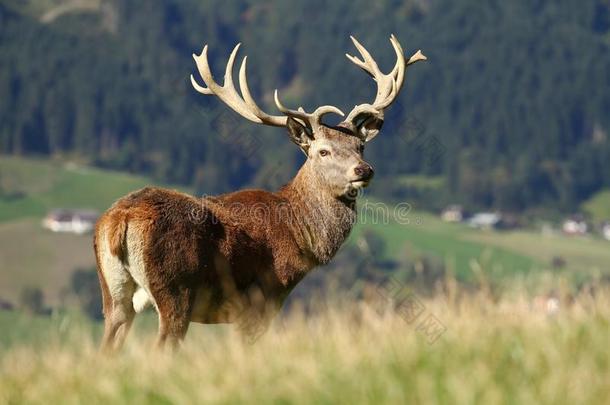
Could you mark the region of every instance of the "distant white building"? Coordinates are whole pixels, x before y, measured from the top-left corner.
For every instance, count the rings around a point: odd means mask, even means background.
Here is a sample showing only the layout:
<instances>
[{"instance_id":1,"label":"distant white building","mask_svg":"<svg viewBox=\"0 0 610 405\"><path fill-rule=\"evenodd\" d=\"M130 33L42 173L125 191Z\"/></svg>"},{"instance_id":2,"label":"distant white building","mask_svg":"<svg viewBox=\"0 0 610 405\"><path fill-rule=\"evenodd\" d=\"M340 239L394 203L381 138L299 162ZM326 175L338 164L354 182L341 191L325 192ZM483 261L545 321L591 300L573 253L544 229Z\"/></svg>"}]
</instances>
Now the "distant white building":
<instances>
[{"instance_id":1,"label":"distant white building","mask_svg":"<svg viewBox=\"0 0 610 405\"><path fill-rule=\"evenodd\" d=\"M491 229L495 228L500 225L502 218L501 214L488 212L484 212L482 213L478 213L471 217L468 222L469 226L480 229Z\"/></svg>"},{"instance_id":2,"label":"distant white building","mask_svg":"<svg viewBox=\"0 0 610 405\"><path fill-rule=\"evenodd\" d=\"M602 235L605 239L610 241L610 221L609 223L605 223L602 227Z\"/></svg>"},{"instance_id":3,"label":"distant white building","mask_svg":"<svg viewBox=\"0 0 610 405\"><path fill-rule=\"evenodd\" d=\"M580 218L574 217L565 220L562 225L562 229L565 234L570 235L583 235L587 234L588 230L588 226L586 222Z\"/></svg>"},{"instance_id":4,"label":"distant white building","mask_svg":"<svg viewBox=\"0 0 610 405\"><path fill-rule=\"evenodd\" d=\"M464 216L463 209L460 205L451 205L442 211L441 215L441 219L446 222L461 222Z\"/></svg>"},{"instance_id":5,"label":"distant white building","mask_svg":"<svg viewBox=\"0 0 610 405\"><path fill-rule=\"evenodd\" d=\"M532 303L532 310L543 313L547 315L554 315L558 313L560 309L560 303L559 299L555 296L551 295L541 295L535 297Z\"/></svg>"},{"instance_id":6,"label":"distant white building","mask_svg":"<svg viewBox=\"0 0 610 405\"><path fill-rule=\"evenodd\" d=\"M99 215L96 211L90 210L80 210L59 209L49 212L42 222L43 227L54 232L66 232L80 234L91 232L94 228Z\"/></svg>"}]
</instances>

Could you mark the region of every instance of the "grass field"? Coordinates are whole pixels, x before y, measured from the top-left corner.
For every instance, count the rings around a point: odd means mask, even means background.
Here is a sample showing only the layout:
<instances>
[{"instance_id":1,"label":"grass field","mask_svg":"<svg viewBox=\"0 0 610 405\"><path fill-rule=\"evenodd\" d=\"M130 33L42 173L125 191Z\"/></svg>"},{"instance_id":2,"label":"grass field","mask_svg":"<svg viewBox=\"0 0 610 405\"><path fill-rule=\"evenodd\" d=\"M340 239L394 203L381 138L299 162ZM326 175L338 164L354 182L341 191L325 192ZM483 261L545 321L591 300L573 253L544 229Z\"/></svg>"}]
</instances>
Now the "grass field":
<instances>
[{"instance_id":1,"label":"grass field","mask_svg":"<svg viewBox=\"0 0 610 405\"><path fill-rule=\"evenodd\" d=\"M37 343L28 342L28 336L19 336L20 343L12 342L10 349L0 349L0 403L148 403L159 404L182 403L382 403L471 404L475 403L602 404L610 397L610 299L607 291L592 297L578 297L573 304L562 304L557 314L549 315L531 306L527 298L519 295L492 303L483 294L458 300L446 296L422 301L424 309L419 317L406 317L404 313L379 311L367 306L332 305L332 309L310 318L295 315L279 320L270 331L252 344L245 343L227 327L193 326L182 348L174 355L151 350L153 335L149 326L140 327L130 336L124 351L110 358L102 357L96 350L98 330L70 318L30 319ZM0 324L3 328L17 321L0 312ZM433 328L429 321L430 315L436 318Z\"/></svg>"},{"instance_id":2,"label":"grass field","mask_svg":"<svg viewBox=\"0 0 610 405\"><path fill-rule=\"evenodd\" d=\"M593 195L589 200L582 204L582 208L584 212L585 212L596 222L606 221L610 220L610 189L606 189Z\"/></svg>"},{"instance_id":3,"label":"grass field","mask_svg":"<svg viewBox=\"0 0 610 405\"><path fill-rule=\"evenodd\" d=\"M482 284L477 292L455 291L457 284L449 282L447 292L430 297L414 296L418 305L405 307L402 294L395 310L385 311L360 303L348 302L329 304L317 315L288 314L277 319L271 331L252 344L244 343L230 327L193 325L182 348L174 355L152 351L157 317L151 312L138 317L124 352L107 359L96 352L102 327L73 312L55 312L49 317L34 317L15 312L0 312L0 403L224 403L247 402L276 403L495 403L590 404L604 403L610 395L610 291L597 284L594 297L577 291L575 280L595 280L610 273L610 243L594 238L571 238L525 230L503 232L474 230L460 224L446 224L431 214L409 210L400 220L376 221L363 214L349 241L354 244L365 230L382 235L388 257L431 255L445 262L457 278L466 279L481 276L502 282L505 288L491 297ZM93 266L91 236L56 234L42 230L39 219L52 207L107 208L117 197L151 183L145 178L47 161L0 157L0 297L14 300L23 286L38 285L54 305L74 268ZM534 277L542 292L554 291L559 299L559 309L550 315L545 302L536 301L526 281ZM561 256L566 268L551 269L551 260ZM366 210L366 197L359 205Z\"/></svg>"}]
</instances>

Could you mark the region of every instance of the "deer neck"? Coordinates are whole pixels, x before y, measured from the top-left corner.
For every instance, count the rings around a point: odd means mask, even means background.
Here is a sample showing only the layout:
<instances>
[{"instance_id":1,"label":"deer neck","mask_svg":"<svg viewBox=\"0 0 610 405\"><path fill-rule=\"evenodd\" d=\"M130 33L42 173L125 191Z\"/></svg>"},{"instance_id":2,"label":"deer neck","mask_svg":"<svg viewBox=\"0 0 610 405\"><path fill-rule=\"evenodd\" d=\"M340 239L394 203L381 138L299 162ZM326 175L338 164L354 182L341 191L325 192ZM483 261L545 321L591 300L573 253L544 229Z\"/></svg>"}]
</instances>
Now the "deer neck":
<instances>
[{"instance_id":1,"label":"deer neck","mask_svg":"<svg viewBox=\"0 0 610 405\"><path fill-rule=\"evenodd\" d=\"M329 262L348 236L356 219L356 207L355 200L346 198L337 198L320 182L319 178L310 166L306 162L291 182L282 188L278 193L289 201L293 218L289 224L295 237L302 251L312 258L318 264L324 264Z\"/></svg>"}]
</instances>

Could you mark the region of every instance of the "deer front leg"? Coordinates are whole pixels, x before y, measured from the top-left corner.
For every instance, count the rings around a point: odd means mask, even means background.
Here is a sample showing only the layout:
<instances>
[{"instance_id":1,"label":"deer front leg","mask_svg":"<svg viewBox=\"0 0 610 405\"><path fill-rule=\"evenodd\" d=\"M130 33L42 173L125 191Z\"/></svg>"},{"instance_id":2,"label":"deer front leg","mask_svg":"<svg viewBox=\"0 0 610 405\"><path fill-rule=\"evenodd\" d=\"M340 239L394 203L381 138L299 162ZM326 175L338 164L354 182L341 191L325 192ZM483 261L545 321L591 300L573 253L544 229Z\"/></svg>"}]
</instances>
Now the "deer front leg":
<instances>
[{"instance_id":1,"label":"deer front leg","mask_svg":"<svg viewBox=\"0 0 610 405\"><path fill-rule=\"evenodd\" d=\"M237 322L237 329L240 334L243 341L248 344L253 344L268 330L275 313L272 314L266 311L261 313L259 310L248 310L244 311Z\"/></svg>"},{"instance_id":2,"label":"deer front leg","mask_svg":"<svg viewBox=\"0 0 610 405\"><path fill-rule=\"evenodd\" d=\"M264 295L262 290L258 286L254 286L249 289L244 301L246 301L243 309L240 313L236 320L237 329L245 343L252 344L256 342L268 329L274 317L278 312L278 308L274 301Z\"/></svg>"}]
</instances>

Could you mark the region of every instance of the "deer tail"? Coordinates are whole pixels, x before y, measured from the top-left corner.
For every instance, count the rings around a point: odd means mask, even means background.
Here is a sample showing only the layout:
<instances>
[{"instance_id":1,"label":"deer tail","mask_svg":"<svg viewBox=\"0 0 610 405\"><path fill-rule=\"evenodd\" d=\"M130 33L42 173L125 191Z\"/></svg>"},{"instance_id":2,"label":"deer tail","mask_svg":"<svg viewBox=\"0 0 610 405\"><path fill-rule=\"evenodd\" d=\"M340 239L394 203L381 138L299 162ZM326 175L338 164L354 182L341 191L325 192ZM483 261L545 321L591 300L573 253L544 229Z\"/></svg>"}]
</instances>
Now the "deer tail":
<instances>
[{"instance_id":1,"label":"deer tail","mask_svg":"<svg viewBox=\"0 0 610 405\"><path fill-rule=\"evenodd\" d=\"M127 256L126 236L128 225L128 219L126 213L120 211L113 216L108 229L108 237L110 252L121 260L122 263L126 262Z\"/></svg>"}]
</instances>

